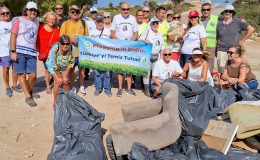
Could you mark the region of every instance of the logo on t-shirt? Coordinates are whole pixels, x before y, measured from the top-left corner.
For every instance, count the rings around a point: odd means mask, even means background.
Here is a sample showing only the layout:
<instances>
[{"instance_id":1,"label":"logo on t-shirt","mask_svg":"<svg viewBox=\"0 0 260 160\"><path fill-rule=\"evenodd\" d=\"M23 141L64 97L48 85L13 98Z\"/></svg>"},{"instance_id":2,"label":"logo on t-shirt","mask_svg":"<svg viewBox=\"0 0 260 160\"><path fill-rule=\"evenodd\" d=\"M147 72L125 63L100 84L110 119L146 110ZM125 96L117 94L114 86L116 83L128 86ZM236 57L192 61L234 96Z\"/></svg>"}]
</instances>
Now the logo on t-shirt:
<instances>
[{"instance_id":1,"label":"logo on t-shirt","mask_svg":"<svg viewBox=\"0 0 260 160\"><path fill-rule=\"evenodd\" d=\"M34 43L36 41L36 37L37 35L35 30L32 26L31 29L30 27L24 35L24 38L27 42L32 43Z\"/></svg>"},{"instance_id":2,"label":"logo on t-shirt","mask_svg":"<svg viewBox=\"0 0 260 160\"><path fill-rule=\"evenodd\" d=\"M124 25L122 29L123 31L127 31L128 30L127 25Z\"/></svg>"},{"instance_id":3,"label":"logo on t-shirt","mask_svg":"<svg viewBox=\"0 0 260 160\"><path fill-rule=\"evenodd\" d=\"M158 39L155 44L156 46L160 46L160 41Z\"/></svg>"},{"instance_id":4,"label":"logo on t-shirt","mask_svg":"<svg viewBox=\"0 0 260 160\"><path fill-rule=\"evenodd\" d=\"M171 75L171 73L169 72L167 72L166 77L166 79L170 77Z\"/></svg>"},{"instance_id":5,"label":"logo on t-shirt","mask_svg":"<svg viewBox=\"0 0 260 160\"><path fill-rule=\"evenodd\" d=\"M92 44L90 42L86 41L85 45L84 43L85 48L88 48L86 49L91 48Z\"/></svg>"},{"instance_id":6,"label":"logo on t-shirt","mask_svg":"<svg viewBox=\"0 0 260 160\"><path fill-rule=\"evenodd\" d=\"M210 24L212 27L216 25L214 24L216 23L212 22Z\"/></svg>"}]
</instances>

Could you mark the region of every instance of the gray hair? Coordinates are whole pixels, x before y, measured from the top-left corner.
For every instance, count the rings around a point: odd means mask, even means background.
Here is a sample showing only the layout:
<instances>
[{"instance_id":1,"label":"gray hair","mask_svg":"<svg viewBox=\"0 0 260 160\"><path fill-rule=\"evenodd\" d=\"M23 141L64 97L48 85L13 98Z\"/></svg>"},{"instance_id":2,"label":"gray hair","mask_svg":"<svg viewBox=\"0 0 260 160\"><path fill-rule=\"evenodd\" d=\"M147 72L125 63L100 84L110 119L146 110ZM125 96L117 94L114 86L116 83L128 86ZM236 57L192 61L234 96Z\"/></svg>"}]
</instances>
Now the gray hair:
<instances>
[{"instance_id":1,"label":"gray hair","mask_svg":"<svg viewBox=\"0 0 260 160\"><path fill-rule=\"evenodd\" d=\"M165 53L172 53L172 51L171 47L167 47L163 49L162 51L163 55Z\"/></svg>"}]
</instances>

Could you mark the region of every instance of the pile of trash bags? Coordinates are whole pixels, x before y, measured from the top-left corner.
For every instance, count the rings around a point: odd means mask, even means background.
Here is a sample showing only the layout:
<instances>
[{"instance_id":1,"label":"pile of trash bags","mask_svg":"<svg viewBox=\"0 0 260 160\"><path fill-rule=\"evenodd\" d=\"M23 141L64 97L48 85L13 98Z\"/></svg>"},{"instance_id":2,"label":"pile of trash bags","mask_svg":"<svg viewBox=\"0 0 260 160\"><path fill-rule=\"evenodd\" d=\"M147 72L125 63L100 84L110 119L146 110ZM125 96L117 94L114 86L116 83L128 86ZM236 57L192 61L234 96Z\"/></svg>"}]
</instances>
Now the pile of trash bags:
<instances>
[{"instance_id":1,"label":"pile of trash bags","mask_svg":"<svg viewBox=\"0 0 260 160\"><path fill-rule=\"evenodd\" d=\"M82 98L71 91L65 92L61 90L59 91L58 100L55 108L54 125L54 133L55 131L54 141L51 152L48 156L48 160L102 160L107 159L105 150L103 145L101 123L104 119L105 115L96 111L93 107Z\"/></svg>"}]
</instances>

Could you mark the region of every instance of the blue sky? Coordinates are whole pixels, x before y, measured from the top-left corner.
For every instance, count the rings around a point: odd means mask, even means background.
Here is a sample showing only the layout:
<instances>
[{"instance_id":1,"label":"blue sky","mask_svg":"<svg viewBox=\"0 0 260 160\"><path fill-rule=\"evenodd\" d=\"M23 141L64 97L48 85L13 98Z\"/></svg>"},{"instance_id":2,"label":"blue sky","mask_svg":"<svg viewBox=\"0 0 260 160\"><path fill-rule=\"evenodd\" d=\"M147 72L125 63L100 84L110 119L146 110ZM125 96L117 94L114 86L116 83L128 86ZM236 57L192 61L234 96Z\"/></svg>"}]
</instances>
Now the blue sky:
<instances>
[{"instance_id":1,"label":"blue sky","mask_svg":"<svg viewBox=\"0 0 260 160\"><path fill-rule=\"evenodd\" d=\"M94 6L99 7L103 7L108 6L109 2L112 2L114 6L118 5L119 3L119 2L123 1L127 2L131 5L143 5L144 0L98 0L98 3ZM224 0L212 0L212 3L223 3L226 1ZM165 0L155 0L158 2L163 2L167 0ZM233 0L228 0L231 1Z\"/></svg>"}]
</instances>

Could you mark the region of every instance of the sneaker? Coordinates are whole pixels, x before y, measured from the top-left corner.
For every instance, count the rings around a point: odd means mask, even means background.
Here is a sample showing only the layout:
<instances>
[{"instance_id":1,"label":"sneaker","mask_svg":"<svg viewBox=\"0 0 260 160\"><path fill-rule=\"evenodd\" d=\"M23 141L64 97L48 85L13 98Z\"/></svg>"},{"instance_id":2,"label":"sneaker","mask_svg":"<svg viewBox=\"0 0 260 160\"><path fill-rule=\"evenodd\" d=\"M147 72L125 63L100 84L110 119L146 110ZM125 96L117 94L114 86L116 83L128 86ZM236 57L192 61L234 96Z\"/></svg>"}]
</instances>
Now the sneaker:
<instances>
[{"instance_id":1,"label":"sneaker","mask_svg":"<svg viewBox=\"0 0 260 160\"><path fill-rule=\"evenodd\" d=\"M94 95L95 96L99 96L99 95L101 92L97 90L95 90Z\"/></svg>"},{"instance_id":2,"label":"sneaker","mask_svg":"<svg viewBox=\"0 0 260 160\"><path fill-rule=\"evenodd\" d=\"M122 89L118 89L118 91L116 95L117 97L121 97L122 95Z\"/></svg>"},{"instance_id":3,"label":"sneaker","mask_svg":"<svg viewBox=\"0 0 260 160\"><path fill-rule=\"evenodd\" d=\"M131 89L129 90L127 90L127 94L131 95L132 96L136 96L136 93Z\"/></svg>"},{"instance_id":4,"label":"sneaker","mask_svg":"<svg viewBox=\"0 0 260 160\"><path fill-rule=\"evenodd\" d=\"M84 86L81 86L79 90L81 94L82 93L84 95L86 95L86 92Z\"/></svg>"},{"instance_id":5,"label":"sneaker","mask_svg":"<svg viewBox=\"0 0 260 160\"><path fill-rule=\"evenodd\" d=\"M109 97L113 96L112 95L111 91L105 91L105 94Z\"/></svg>"},{"instance_id":6,"label":"sneaker","mask_svg":"<svg viewBox=\"0 0 260 160\"><path fill-rule=\"evenodd\" d=\"M76 87L72 87L71 91L72 90L75 94L77 94L77 90Z\"/></svg>"},{"instance_id":7,"label":"sneaker","mask_svg":"<svg viewBox=\"0 0 260 160\"><path fill-rule=\"evenodd\" d=\"M40 95L36 93L32 92L30 92L31 97L35 99L39 99L40 97Z\"/></svg>"},{"instance_id":8,"label":"sneaker","mask_svg":"<svg viewBox=\"0 0 260 160\"><path fill-rule=\"evenodd\" d=\"M17 86L12 87L12 90L18 93L22 93L22 91L20 87L20 86L17 85Z\"/></svg>"},{"instance_id":9,"label":"sneaker","mask_svg":"<svg viewBox=\"0 0 260 160\"><path fill-rule=\"evenodd\" d=\"M30 107L34 107L38 105L37 104L31 96L30 98L26 98L25 101Z\"/></svg>"},{"instance_id":10,"label":"sneaker","mask_svg":"<svg viewBox=\"0 0 260 160\"><path fill-rule=\"evenodd\" d=\"M11 88L6 88L6 94L8 97L12 97L12 92Z\"/></svg>"}]
</instances>

